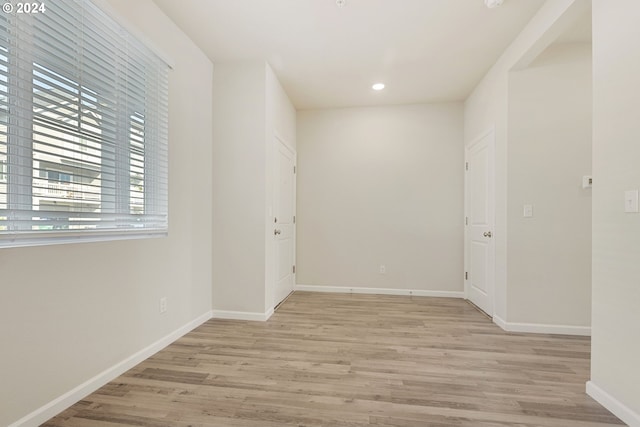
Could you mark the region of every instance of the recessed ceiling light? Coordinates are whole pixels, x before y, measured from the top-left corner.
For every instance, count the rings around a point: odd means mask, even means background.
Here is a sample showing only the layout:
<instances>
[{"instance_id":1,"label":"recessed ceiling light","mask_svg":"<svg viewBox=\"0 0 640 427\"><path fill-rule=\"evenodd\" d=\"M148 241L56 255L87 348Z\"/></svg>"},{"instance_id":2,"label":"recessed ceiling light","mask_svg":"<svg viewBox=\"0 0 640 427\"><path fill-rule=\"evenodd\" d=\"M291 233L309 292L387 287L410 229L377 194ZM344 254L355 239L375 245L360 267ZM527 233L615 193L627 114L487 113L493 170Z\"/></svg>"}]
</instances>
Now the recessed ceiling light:
<instances>
[{"instance_id":1,"label":"recessed ceiling light","mask_svg":"<svg viewBox=\"0 0 640 427\"><path fill-rule=\"evenodd\" d=\"M494 8L495 8L503 4L504 0L484 0L486 6L491 9Z\"/></svg>"},{"instance_id":2,"label":"recessed ceiling light","mask_svg":"<svg viewBox=\"0 0 640 427\"><path fill-rule=\"evenodd\" d=\"M372 89L378 91L379 91L385 88L385 84L383 83L376 83L372 85Z\"/></svg>"},{"instance_id":3,"label":"recessed ceiling light","mask_svg":"<svg viewBox=\"0 0 640 427\"><path fill-rule=\"evenodd\" d=\"M346 6L346 0L336 0L336 5L341 8Z\"/></svg>"}]
</instances>

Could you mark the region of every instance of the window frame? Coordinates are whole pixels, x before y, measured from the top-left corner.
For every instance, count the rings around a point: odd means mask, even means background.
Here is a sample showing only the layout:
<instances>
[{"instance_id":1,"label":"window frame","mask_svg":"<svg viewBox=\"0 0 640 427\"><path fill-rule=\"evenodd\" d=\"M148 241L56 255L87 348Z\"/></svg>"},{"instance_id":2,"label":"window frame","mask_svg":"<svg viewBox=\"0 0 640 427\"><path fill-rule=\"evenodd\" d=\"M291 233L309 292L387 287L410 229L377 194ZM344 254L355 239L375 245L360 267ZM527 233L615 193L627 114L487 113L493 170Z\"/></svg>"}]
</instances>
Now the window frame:
<instances>
[{"instance_id":1,"label":"window frame","mask_svg":"<svg viewBox=\"0 0 640 427\"><path fill-rule=\"evenodd\" d=\"M33 85L36 78L34 72L39 65L73 81L73 77L57 69L50 70L49 63L55 64L55 57L42 57L22 49L10 54L8 45L6 51L8 67L12 67L11 60L19 54L23 72L25 64L31 65L31 72L24 72L27 78L18 78L16 73L8 72L7 90L8 104L12 106L11 96L17 99L31 99L30 108L17 109L23 113L30 112L32 117L14 117L10 112L7 122L6 159L3 185L7 186L6 195L6 210L9 216L4 216L0 210L0 248L49 245L82 242L92 242L164 237L168 235L169 222L168 181L168 130L165 125L164 131L153 128L148 132L160 142L152 143L144 142L143 180L142 189L143 199L142 203L143 209L149 211L139 216L154 216L159 208L163 211L157 214L163 218L164 226L145 227L147 219L138 230L131 217L127 222L128 228L119 229L117 224L109 228L90 229L54 231L47 229L33 229L38 211L34 207L34 181L37 177L37 170L34 165L35 158L33 152L36 141L34 137L35 128L34 111L35 107ZM115 185L119 187L115 195L116 212L105 212L104 215L125 216L134 214L132 204L133 181L131 167L122 167L131 164L132 158L131 150L133 133L126 134L127 129L133 132L130 118L136 115L143 117L144 138L147 133L144 120L147 106L145 101L131 99L125 100L126 108L119 108L116 112L122 121L117 122L116 133L119 133L117 146L122 151L129 147L128 153L118 155L127 157L126 161L115 159L118 165L113 173L116 177ZM113 10L103 10L104 4L97 5L88 0L84 0L83 7L92 7L110 21L109 25L115 24L121 33L125 33L128 38L138 43L136 49L145 48L155 55L168 70L172 68L170 63L143 39L131 31L131 27L113 15ZM148 173L162 174L157 170L149 171L159 160L155 157L148 170L146 161L147 149L152 155L154 150L160 150L165 159L161 166L164 170L164 184L159 184L162 188L143 182ZM29 223L31 228L19 229L12 220L13 207L20 204L31 205L31 210L24 209L20 211L23 216L29 211L32 218ZM47 176L45 180L50 181L49 173L58 174L57 184L72 185L76 179L83 179L73 174L59 170L46 171L40 168L39 173L44 171ZM10 130L16 120L28 120L30 130L31 138L21 137L14 141L15 135ZM158 199L150 193L162 191L161 208L155 205ZM77 81L79 88L91 88L91 81ZM168 101L164 105L165 110L157 114L168 119ZM82 94L77 97L80 108L78 112L78 121L82 114ZM74 212L70 209L65 214L67 224L71 225L73 216L68 212ZM132 66L141 59L130 56L127 67ZM167 98L168 96L168 74L164 83ZM51 229L55 229L56 220L52 220L44 224L54 224ZM128 206L128 213L124 213L123 203ZM102 211L96 218L103 217ZM10 224L14 226L10 229L6 229ZM68 136L76 137L72 132ZM16 155L16 147L20 154ZM65 174L65 179L59 178ZM100 188L104 188L101 181Z\"/></svg>"}]
</instances>

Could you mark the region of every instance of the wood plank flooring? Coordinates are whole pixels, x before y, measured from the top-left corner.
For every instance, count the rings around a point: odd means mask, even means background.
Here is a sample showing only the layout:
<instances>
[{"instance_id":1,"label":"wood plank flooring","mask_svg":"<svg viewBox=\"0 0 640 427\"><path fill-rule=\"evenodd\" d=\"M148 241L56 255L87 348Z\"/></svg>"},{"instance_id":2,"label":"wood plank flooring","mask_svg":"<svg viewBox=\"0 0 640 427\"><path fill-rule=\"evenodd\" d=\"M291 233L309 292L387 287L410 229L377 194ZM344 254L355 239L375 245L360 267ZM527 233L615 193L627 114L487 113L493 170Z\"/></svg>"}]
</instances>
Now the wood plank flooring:
<instances>
[{"instance_id":1,"label":"wood plank flooring","mask_svg":"<svg viewBox=\"0 0 640 427\"><path fill-rule=\"evenodd\" d=\"M178 426L278 427L282 426L313 427L421 427L600 427L625 425L583 392L589 376L590 338L580 337L505 333L464 300L436 298L313 293L295 292L267 322L211 320L43 425L49 427Z\"/></svg>"}]
</instances>

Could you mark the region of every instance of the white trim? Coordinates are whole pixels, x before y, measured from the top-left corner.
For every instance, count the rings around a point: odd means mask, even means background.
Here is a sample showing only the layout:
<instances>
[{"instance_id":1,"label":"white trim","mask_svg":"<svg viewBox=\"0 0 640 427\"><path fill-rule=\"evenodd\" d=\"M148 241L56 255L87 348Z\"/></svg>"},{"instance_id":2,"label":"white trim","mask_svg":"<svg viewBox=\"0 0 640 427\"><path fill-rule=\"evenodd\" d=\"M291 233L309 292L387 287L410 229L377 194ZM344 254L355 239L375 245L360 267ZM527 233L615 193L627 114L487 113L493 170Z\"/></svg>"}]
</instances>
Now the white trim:
<instances>
[{"instance_id":1,"label":"white trim","mask_svg":"<svg viewBox=\"0 0 640 427\"><path fill-rule=\"evenodd\" d=\"M508 322L495 315L493 317L493 322L505 331L510 332L528 333L547 334L573 335L582 336L591 336L591 327L585 326L560 325L546 324L522 323Z\"/></svg>"},{"instance_id":2,"label":"white trim","mask_svg":"<svg viewBox=\"0 0 640 427\"><path fill-rule=\"evenodd\" d=\"M100 373L22 418L9 425L8 427L36 427L47 421L127 371L155 354L181 337L212 318L212 312L209 311L200 316L150 345Z\"/></svg>"},{"instance_id":3,"label":"white trim","mask_svg":"<svg viewBox=\"0 0 640 427\"><path fill-rule=\"evenodd\" d=\"M592 381L587 381L586 386L586 393L612 413L631 427L640 427L640 414L634 411L611 395Z\"/></svg>"},{"instance_id":4,"label":"white trim","mask_svg":"<svg viewBox=\"0 0 640 427\"><path fill-rule=\"evenodd\" d=\"M340 286L330 286L312 285L296 284L294 288L297 291L319 292L338 293L376 294L383 295L423 296L426 297L436 297L457 298L464 299L464 291L447 291L425 290L401 289L379 288L354 287Z\"/></svg>"},{"instance_id":5,"label":"white trim","mask_svg":"<svg viewBox=\"0 0 640 427\"><path fill-rule=\"evenodd\" d=\"M500 317L494 314L494 315L492 318L493 322L497 325L502 329L506 331L507 331L507 322Z\"/></svg>"},{"instance_id":6,"label":"white trim","mask_svg":"<svg viewBox=\"0 0 640 427\"><path fill-rule=\"evenodd\" d=\"M492 136L489 146L492 155L491 160L491 169L489 179L492 193L490 202L493 210L490 220L492 230L496 235L496 147L496 131L495 124L491 124L487 129L471 140L468 144L465 142L463 171L464 181L464 217L462 218L464 230L463 254L464 272L466 274L471 272L470 246L471 240L469 230L469 226L465 220L471 216L469 209L470 202L469 177L467 167L469 160L470 151L486 137ZM488 283L490 287L490 293L491 307L489 316L494 316L496 311L496 264L497 260L496 255L496 244L495 237L492 243L493 258L492 275L493 280ZM468 300L470 295L470 282L464 274L463 278L464 290L464 298Z\"/></svg>"},{"instance_id":7,"label":"white trim","mask_svg":"<svg viewBox=\"0 0 640 427\"><path fill-rule=\"evenodd\" d=\"M492 133L494 133L494 137L495 135L495 124L491 124L488 128L483 131L479 133L479 135L473 138L469 143L465 145L465 148L470 148L472 147L479 142L484 138Z\"/></svg>"},{"instance_id":8,"label":"white trim","mask_svg":"<svg viewBox=\"0 0 640 427\"><path fill-rule=\"evenodd\" d=\"M415 296L455 298L465 299L465 291L443 291L400 289L355 287L311 285L296 284L294 288L297 291L339 293L369 294L390 295ZM537 324L525 323L515 323L507 322L499 317L494 315L493 322L507 332L516 332L546 334L555 334L568 335L591 336L591 328L582 326Z\"/></svg>"},{"instance_id":9,"label":"white trim","mask_svg":"<svg viewBox=\"0 0 640 427\"><path fill-rule=\"evenodd\" d=\"M6 234L0 237L0 248L13 248L22 247L45 246L65 244L91 243L112 241L157 238L164 238L168 236L168 230L153 230L139 231L135 230L125 231L116 230L110 231L96 231L86 230L81 232L72 232L42 233L38 232L30 233Z\"/></svg>"},{"instance_id":10,"label":"white trim","mask_svg":"<svg viewBox=\"0 0 640 427\"><path fill-rule=\"evenodd\" d=\"M276 306L285 300L278 300L277 290L278 290L279 261L278 256L278 239L269 231L275 226L273 220L276 215L273 211L278 209L279 181L278 159L280 144L291 154L294 171L297 171L297 153L295 149L289 145L287 141L279 135L277 131L274 131L274 137L271 149L272 151L272 159L271 163L272 167L273 183L271 204L268 209L273 214L269 216L268 221L267 229L272 238L271 248L272 252L272 286L273 290L271 299L274 306ZM297 203L297 173L293 171L292 184L292 215L295 219L297 215L296 207ZM297 221L294 220L292 224L292 266L296 266L296 259L297 225ZM296 273L292 272L292 279L293 285L291 291L295 290Z\"/></svg>"},{"instance_id":11,"label":"white trim","mask_svg":"<svg viewBox=\"0 0 640 427\"><path fill-rule=\"evenodd\" d=\"M295 148L289 144L288 140L283 137L277 130L274 130L274 137L280 141L286 148L290 150L290 152L296 156L297 156L297 152Z\"/></svg>"},{"instance_id":12,"label":"white trim","mask_svg":"<svg viewBox=\"0 0 640 427\"><path fill-rule=\"evenodd\" d=\"M274 314L274 309L270 308L267 312L263 313L253 312L229 311L223 310L213 310L212 318L217 319L239 320L254 321L266 321Z\"/></svg>"}]
</instances>

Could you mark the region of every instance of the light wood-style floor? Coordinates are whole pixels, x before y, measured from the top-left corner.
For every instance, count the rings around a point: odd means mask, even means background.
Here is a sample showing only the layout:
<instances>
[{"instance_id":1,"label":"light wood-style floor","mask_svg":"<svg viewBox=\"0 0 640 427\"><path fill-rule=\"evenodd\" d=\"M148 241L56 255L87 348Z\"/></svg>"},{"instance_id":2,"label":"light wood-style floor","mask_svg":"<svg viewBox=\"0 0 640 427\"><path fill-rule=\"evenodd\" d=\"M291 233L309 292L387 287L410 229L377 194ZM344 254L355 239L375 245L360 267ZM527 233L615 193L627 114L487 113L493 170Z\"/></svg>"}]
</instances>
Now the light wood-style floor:
<instances>
[{"instance_id":1,"label":"light wood-style floor","mask_svg":"<svg viewBox=\"0 0 640 427\"><path fill-rule=\"evenodd\" d=\"M211 320L45 424L46 427L171 426L315 427L319 426L436 427L531 427L587 427L623 425L619 420L585 394L585 383L589 377L590 339L579 337L505 333L464 300L411 297L308 293L295 292L267 323Z\"/></svg>"}]
</instances>

